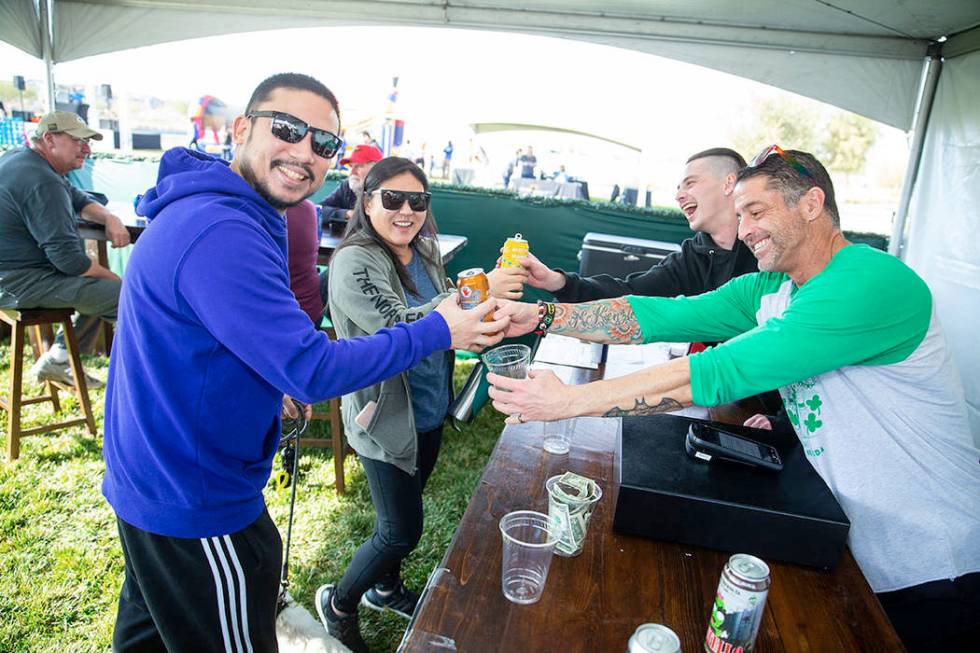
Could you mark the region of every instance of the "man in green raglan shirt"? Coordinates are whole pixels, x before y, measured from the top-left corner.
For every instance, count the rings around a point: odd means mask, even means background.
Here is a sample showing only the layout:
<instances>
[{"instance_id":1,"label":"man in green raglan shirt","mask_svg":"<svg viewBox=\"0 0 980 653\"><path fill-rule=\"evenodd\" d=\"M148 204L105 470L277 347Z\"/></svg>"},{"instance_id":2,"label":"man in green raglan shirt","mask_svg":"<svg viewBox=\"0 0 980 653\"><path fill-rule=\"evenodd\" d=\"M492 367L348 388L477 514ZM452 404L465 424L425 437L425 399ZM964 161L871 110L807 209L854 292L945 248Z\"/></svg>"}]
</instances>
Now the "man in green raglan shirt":
<instances>
[{"instance_id":1,"label":"man in green raglan shirt","mask_svg":"<svg viewBox=\"0 0 980 653\"><path fill-rule=\"evenodd\" d=\"M512 316L508 337L538 328L597 342L638 344L653 341L726 341L717 347L624 377L567 387L550 371L533 372L525 381L489 375L494 406L515 422L558 419L581 415L613 416L655 414L694 404L712 406L778 388L807 457L835 495L851 522L849 547L909 651L965 650L980 628L980 458L969 431L963 391L925 282L897 258L866 246L848 243L841 232L832 182L823 166L810 154L771 147L739 173L735 193L740 238L758 258L760 273L739 276L715 291L692 298L627 297L581 304L507 304L495 314Z\"/></svg>"}]
</instances>

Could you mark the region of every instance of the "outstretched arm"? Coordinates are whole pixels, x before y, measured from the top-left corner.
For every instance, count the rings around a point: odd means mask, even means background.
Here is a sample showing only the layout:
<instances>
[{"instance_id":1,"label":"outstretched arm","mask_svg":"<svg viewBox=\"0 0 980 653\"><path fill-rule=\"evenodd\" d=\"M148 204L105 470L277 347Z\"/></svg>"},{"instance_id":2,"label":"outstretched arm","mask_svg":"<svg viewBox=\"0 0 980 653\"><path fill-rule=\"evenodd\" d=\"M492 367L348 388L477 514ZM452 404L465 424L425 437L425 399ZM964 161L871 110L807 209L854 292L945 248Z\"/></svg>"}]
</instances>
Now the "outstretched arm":
<instances>
[{"instance_id":1,"label":"outstretched arm","mask_svg":"<svg viewBox=\"0 0 980 653\"><path fill-rule=\"evenodd\" d=\"M684 357L619 378L572 386L562 383L551 370L532 371L527 379L512 379L491 374L487 377L492 386L489 393L497 410L510 416L508 422L526 421L547 421L579 416L596 416L613 417L629 415L649 415L678 410L692 403L689 360Z\"/></svg>"},{"instance_id":2,"label":"outstretched arm","mask_svg":"<svg viewBox=\"0 0 980 653\"><path fill-rule=\"evenodd\" d=\"M547 332L574 337L584 340L605 344L638 344L644 342L640 327L632 308L625 297L579 304L554 304L546 305L554 308L554 317ZM495 315L498 319L504 316L511 316L511 324L506 334L507 337L516 337L533 331L539 323L538 304L501 301L501 305Z\"/></svg>"},{"instance_id":3,"label":"outstretched arm","mask_svg":"<svg viewBox=\"0 0 980 653\"><path fill-rule=\"evenodd\" d=\"M632 308L627 300L623 297L607 300L602 300L580 304L556 304L554 320L549 328L549 332L605 344L638 344L643 342L640 327Z\"/></svg>"}]
</instances>

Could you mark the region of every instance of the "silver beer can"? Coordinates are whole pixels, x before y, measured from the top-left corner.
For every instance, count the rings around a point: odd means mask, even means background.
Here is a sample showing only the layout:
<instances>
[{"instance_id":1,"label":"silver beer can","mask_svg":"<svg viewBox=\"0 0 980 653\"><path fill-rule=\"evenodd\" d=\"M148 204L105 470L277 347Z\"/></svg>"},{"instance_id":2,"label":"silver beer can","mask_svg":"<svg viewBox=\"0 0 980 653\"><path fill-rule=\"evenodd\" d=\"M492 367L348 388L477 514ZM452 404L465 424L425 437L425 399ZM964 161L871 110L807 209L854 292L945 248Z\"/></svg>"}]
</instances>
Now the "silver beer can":
<instances>
[{"instance_id":1,"label":"silver beer can","mask_svg":"<svg viewBox=\"0 0 980 653\"><path fill-rule=\"evenodd\" d=\"M681 647L679 637L669 628L660 624L649 623L640 625L628 641L628 653L681 653Z\"/></svg>"},{"instance_id":2,"label":"silver beer can","mask_svg":"<svg viewBox=\"0 0 980 653\"><path fill-rule=\"evenodd\" d=\"M703 649L708 653L747 653L753 649L761 622L770 585L770 571L768 565L759 558L746 554L736 554L731 557L723 569L715 599L713 603Z\"/></svg>"}]
</instances>

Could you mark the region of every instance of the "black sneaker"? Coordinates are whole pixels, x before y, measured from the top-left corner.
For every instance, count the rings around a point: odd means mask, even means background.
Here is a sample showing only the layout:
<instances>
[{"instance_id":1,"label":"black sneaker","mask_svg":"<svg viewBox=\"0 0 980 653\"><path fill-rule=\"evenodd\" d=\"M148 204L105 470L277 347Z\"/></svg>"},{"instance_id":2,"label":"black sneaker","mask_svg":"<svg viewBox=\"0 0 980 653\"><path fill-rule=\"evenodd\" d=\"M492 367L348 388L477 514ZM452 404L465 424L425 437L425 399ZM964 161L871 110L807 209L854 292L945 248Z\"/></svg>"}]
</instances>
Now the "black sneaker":
<instances>
[{"instance_id":1,"label":"black sneaker","mask_svg":"<svg viewBox=\"0 0 980 653\"><path fill-rule=\"evenodd\" d=\"M360 632L358 615L356 611L345 617L338 616L331 607L331 603L335 588L331 583L320 587L317 591L315 601L318 614L329 635L344 644L354 653L369 653L369 649Z\"/></svg>"},{"instance_id":2,"label":"black sneaker","mask_svg":"<svg viewBox=\"0 0 980 653\"><path fill-rule=\"evenodd\" d=\"M411 619L419 600L419 595L413 592L400 583L391 595L383 596L374 588L369 589L362 597L361 604L369 608L379 611L390 610L406 619Z\"/></svg>"}]
</instances>

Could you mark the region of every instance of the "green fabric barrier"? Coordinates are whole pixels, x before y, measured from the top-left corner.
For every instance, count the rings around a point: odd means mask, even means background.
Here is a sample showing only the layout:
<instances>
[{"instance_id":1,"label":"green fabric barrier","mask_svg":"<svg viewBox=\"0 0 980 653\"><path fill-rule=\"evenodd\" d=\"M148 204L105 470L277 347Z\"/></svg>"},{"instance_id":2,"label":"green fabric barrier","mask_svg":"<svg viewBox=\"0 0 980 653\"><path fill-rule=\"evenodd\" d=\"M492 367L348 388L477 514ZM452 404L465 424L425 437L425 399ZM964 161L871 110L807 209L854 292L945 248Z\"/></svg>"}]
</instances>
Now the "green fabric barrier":
<instances>
[{"instance_id":1,"label":"green fabric barrier","mask_svg":"<svg viewBox=\"0 0 980 653\"><path fill-rule=\"evenodd\" d=\"M679 243L692 234L680 210L669 208L644 209L607 203L556 200L549 198L518 198L504 191L433 184L433 207L440 232L467 236L469 244L451 261L447 271L454 277L460 270L472 267L493 268L501 246L507 237L519 232L529 241L532 252L550 266L572 271L578 271L577 257L584 234L590 231L609 234ZM68 174L69 179L80 188L102 192L111 200L129 202L155 183L158 161L152 158L115 156L101 154L87 160L84 168ZM887 250L888 237L877 234L845 232L847 239ZM318 203L344 179L337 173L331 172L321 188L311 199ZM128 252L122 251L110 256L113 264L124 270ZM530 288L524 297L529 300L544 298L548 295Z\"/></svg>"}]
</instances>

